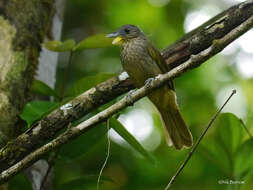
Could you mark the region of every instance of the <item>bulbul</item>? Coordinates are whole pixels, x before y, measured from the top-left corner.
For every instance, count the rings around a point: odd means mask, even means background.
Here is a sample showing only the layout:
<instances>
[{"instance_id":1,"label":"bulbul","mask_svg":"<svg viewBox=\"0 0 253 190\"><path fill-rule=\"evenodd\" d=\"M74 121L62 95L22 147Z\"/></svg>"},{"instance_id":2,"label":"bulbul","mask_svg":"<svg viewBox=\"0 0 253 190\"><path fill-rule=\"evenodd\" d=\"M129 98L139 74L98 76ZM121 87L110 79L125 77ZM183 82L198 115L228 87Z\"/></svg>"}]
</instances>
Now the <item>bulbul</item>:
<instances>
[{"instance_id":1,"label":"bulbul","mask_svg":"<svg viewBox=\"0 0 253 190\"><path fill-rule=\"evenodd\" d=\"M123 25L115 32L108 34L106 37L115 38L112 42L112 44L121 46L120 55L121 60L123 68L128 74L134 83L137 88L142 87L148 79L153 78L160 74L168 72L168 68L163 58L160 53L150 42L145 36L143 32L136 26L132 25ZM182 117L182 115L180 114L178 105L176 101L176 96L173 85L172 80L168 84L155 90L147 96L158 110L161 116L162 122L166 133L165 137L168 145L174 145L176 149L181 149L184 147L190 147L192 144L192 136Z\"/></svg>"}]
</instances>

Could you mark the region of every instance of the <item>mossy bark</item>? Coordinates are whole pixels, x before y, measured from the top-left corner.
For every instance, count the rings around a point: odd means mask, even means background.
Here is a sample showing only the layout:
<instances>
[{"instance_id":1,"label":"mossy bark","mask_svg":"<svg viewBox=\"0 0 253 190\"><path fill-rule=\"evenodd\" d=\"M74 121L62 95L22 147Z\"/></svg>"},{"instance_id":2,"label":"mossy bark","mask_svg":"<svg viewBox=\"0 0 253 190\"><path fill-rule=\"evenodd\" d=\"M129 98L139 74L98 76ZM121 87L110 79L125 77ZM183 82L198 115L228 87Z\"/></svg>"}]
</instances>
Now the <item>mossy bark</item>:
<instances>
[{"instance_id":1,"label":"mossy bark","mask_svg":"<svg viewBox=\"0 0 253 190\"><path fill-rule=\"evenodd\" d=\"M48 0L1 0L0 3L0 143L3 144L9 139L15 137L19 132L23 126L21 121L18 116L24 105L30 99L29 90L35 74L38 63L38 59L41 48L41 42L48 33L54 13L54 1Z\"/></svg>"}]
</instances>

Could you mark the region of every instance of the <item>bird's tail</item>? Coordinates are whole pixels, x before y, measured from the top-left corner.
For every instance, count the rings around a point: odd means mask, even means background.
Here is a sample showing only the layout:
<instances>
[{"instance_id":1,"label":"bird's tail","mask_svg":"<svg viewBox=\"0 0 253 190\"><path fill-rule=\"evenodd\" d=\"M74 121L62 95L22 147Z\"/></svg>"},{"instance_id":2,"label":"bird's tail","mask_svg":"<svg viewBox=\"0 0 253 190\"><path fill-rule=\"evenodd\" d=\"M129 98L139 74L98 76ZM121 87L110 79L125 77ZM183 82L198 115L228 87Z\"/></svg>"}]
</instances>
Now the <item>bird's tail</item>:
<instances>
[{"instance_id":1,"label":"bird's tail","mask_svg":"<svg viewBox=\"0 0 253 190\"><path fill-rule=\"evenodd\" d=\"M153 93L149 96L150 100L155 104L160 113L165 131L166 133L166 140L169 146L170 145L174 145L176 149L181 149L184 147L190 147L192 144L192 136L179 111L178 105L177 105L175 92L172 90L168 90L168 88L162 88Z\"/></svg>"}]
</instances>

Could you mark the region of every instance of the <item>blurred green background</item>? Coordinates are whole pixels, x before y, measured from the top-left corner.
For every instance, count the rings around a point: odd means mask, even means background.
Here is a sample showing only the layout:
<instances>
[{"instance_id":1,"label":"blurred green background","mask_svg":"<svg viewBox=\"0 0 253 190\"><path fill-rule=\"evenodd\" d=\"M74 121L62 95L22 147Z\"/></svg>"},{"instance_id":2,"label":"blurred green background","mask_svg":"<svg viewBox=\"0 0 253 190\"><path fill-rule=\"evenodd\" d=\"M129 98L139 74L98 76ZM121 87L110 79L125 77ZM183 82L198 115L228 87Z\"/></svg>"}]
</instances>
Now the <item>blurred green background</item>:
<instances>
[{"instance_id":1,"label":"blurred green background","mask_svg":"<svg viewBox=\"0 0 253 190\"><path fill-rule=\"evenodd\" d=\"M253 177L252 173L253 159L252 142L237 118L243 119L249 129L253 134L253 117L252 113L253 97L253 54L253 34L251 30L227 48L222 53L208 61L200 67L186 73L175 80L175 85L179 104L184 117L192 132L195 141L218 108L230 94L232 89L236 89L237 93L228 104L223 113L201 143L196 152L183 171L176 180L172 189L181 190L191 189L196 190L222 190L226 189L237 190L251 190L253 186ZM198 26L205 21L232 5L241 2L237 0L197 0L193 1L187 0L72 0L67 2L65 14L62 40L73 38L78 42L89 36L100 33L108 33L113 31L123 24L134 24L140 27L152 42L161 50L176 41L186 33ZM159 116L153 105L145 97L133 106L122 111L118 119L154 158L156 162L151 162L138 152L115 132L111 128L109 133L111 144L110 156L101 179L100 189L111 190L161 190L165 188L169 181L186 157L189 150L177 151L166 145ZM106 156L107 143L106 132L106 124L102 124L60 149L54 170L54 189L95 190L98 175ZM81 79L90 80L83 84L83 89L94 84L121 72L122 70L119 58L119 47L109 47L108 48L90 49L76 53L68 72L68 81L64 81L64 71L67 65L69 53L60 53L60 59L58 64L56 90L60 91L62 84L66 85L65 90L69 89ZM14 190L18 183L25 185L23 176L19 175L13 179L10 185ZM229 180L245 183L241 185L231 185Z\"/></svg>"}]
</instances>

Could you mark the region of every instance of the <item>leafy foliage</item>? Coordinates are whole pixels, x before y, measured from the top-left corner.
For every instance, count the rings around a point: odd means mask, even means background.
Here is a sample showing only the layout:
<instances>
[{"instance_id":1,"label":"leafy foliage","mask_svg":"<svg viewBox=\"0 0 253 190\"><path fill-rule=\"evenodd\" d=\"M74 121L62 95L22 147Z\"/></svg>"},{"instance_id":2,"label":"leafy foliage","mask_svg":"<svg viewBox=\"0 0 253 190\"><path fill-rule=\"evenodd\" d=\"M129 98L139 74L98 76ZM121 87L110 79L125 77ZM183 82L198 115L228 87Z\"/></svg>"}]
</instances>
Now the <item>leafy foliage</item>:
<instances>
[{"instance_id":1,"label":"leafy foliage","mask_svg":"<svg viewBox=\"0 0 253 190\"><path fill-rule=\"evenodd\" d=\"M74 51L79 51L87 49L96 48L103 48L112 46L112 39L106 37L106 34L97 34L86 38L79 43L74 47Z\"/></svg>"},{"instance_id":2,"label":"leafy foliage","mask_svg":"<svg viewBox=\"0 0 253 190\"><path fill-rule=\"evenodd\" d=\"M217 129L216 136L217 141L221 144L224 149L226 149L227 154L229 154L231 156L236 153L236 151L240 148L238 147L242 144L242 140L243 134L246 134L242 127L242 125L239 120L234 114L229 113L225 113L221 115L216 125L217 126L216 129Z\"/></svg>"},{"instance_id":3,"label":"leafy foliage","mask_svg":"<svg viewBox=\"0 0 253 190\"><path fill-rule=\"evenodd\" d=\"M87 176L80 176L76 178L72 179L65 180L68 181L64 183L64 181L60 186L59 184L58 189L66 190L73 189L77 190L81 190L89 188L92 184L96 183L97 181L98 176L96 175L91 175ZM107 181L111 182L111 179L107 177L102 176L100 182L103 183Z\"/></svg>"},{"instance_id":4,"label":"leafy foliage","mask_svg":"<svg viewBox=\"0 0 253 190\"><path fill-rule=\"evenodd\" d=\"M146 151L140 143L132 136L118 120L114 118L111 118L110 121L110 127L111 127L127 142L137 151L146 158L153 163L155 163L154 157L147 151Z\"/></svg>"},{"instance_id":5,"label":"leafy foliage","mask_svg":"<svg viewBox=\"0 0 253 190\"><path fill-rule=\"evenodd\" d=\"M104 81L114 76L115 76L115 74L105 73L101 73L91 76L87 76L82 78L74 83L71 87L66 90L65 96L76 96L87 90Z\"/></svg>"},{"instance_id":6,"label":"leafy foliage","mask_svg":"<svg viewBox=\"0 0 253 190\"><path fill-rule=\"evenodd\" d=\"M252 149L253 145L253 139L250 139L248 140L242 144L241 145L237 151L235 157L235 161L234 166L235 176L239 178L240 179L246 179L248 175L252 175L253 163L253 153Z\"/></svg>"},{"instance_id":7,"label":"leafy foliage","mask_svg":"<svg viewBox=\"0 0 253 190\"><path fill-rule=\"evenodd\" d=\"M79 43L76 45L75 46L76 42L74 40L70 39L67 40L62 42L63 41L49 41L44 44L44 45L48 50L56 52L77 51L81 51L87 49L99 48L103 48L112 46L112 39L106 37L106 34L97 34L88 37L84 39Z\"/></svg>"},{"instance_id":8,"label":"leafy foliage","mask_svg":"<svg viewBox=\"0 0 253 190\"><path fill-rule=\"evenodd\" d=\"M244 130L238 118L234 114L228 113L223 113L219 118L217 122L211 138L205 140L204 146L201 147L201 152L205 157L213 162L215 166L221 170L227 177L234 181L239 180L243 181L247 175L251 175L250 171L253 167L253 161L252 163L253 153L252 148L253 138L243 142L243 137L248 135Z\"/></svg>"},{"instance_id":9,"label":"leafy foliage","mask_svg":"<svg viewBox=\"0 0 253 190\"><path fill-rule=\"evenodd\" d=\"M27 190L31 190L33 189L31 185L31 184L25 176L24 174L19 174L21 175L18 175L11 179L9 183L8 184L8 189L11 190L23 189Z\"/></svg>"},{"instance_id":10,"label":"leafy foliage","mask_svg":"<svg viewBox=\"0 0 253 190\"><path fill-rule=\"evenodd\" d=\"M90 151L99 143L104 140L104 138L107 133L107 128L105 123L101 124L100 124L88 131L84 134L76 139L67 144L62 148L60 150L59 154L63 161L71 161L71 160L79 157L84 155L89 151ZM75 147L74 149L72 148Z\"/></svg>"},{"instance_id":11,"label":"leafy foliage","mask_svg":"<svg viewBox=\"0 0 253 190\"><path fill-rule=\"evenodd\" d=\"M31 91L34 93L41 95L47 96L51 96L58 97L56 93L53 89L43 82L38 80L34 80L32 84Z\"/></svg>"},{"instance_id":12,"label":"leafy foliage","mask_svg":"<svg viewBox=\"0 0 253 190\"><path fill-rule=\"evenodd\" d=\"M44 116L49 113L57 107L59 106L59 104L54 102L44 101L34 101L27 103L24 108L20 116L21 118L27 122L28 126L32 126L30 125L37 120L41 119Z\"/></svg>"},{"instance_id":13,"label":"leafy foliage","mask_svg":"<svg viewBox=\"0 0 253 190\"><path fill-rule=\"evenodd\" d=\"M58 52L63 52L70 51L74 48L75 44L75 41L71 39L61 42L62 41L49 41L44 44L47 49L51 51Z\"/></svg>"}]
</instances>

